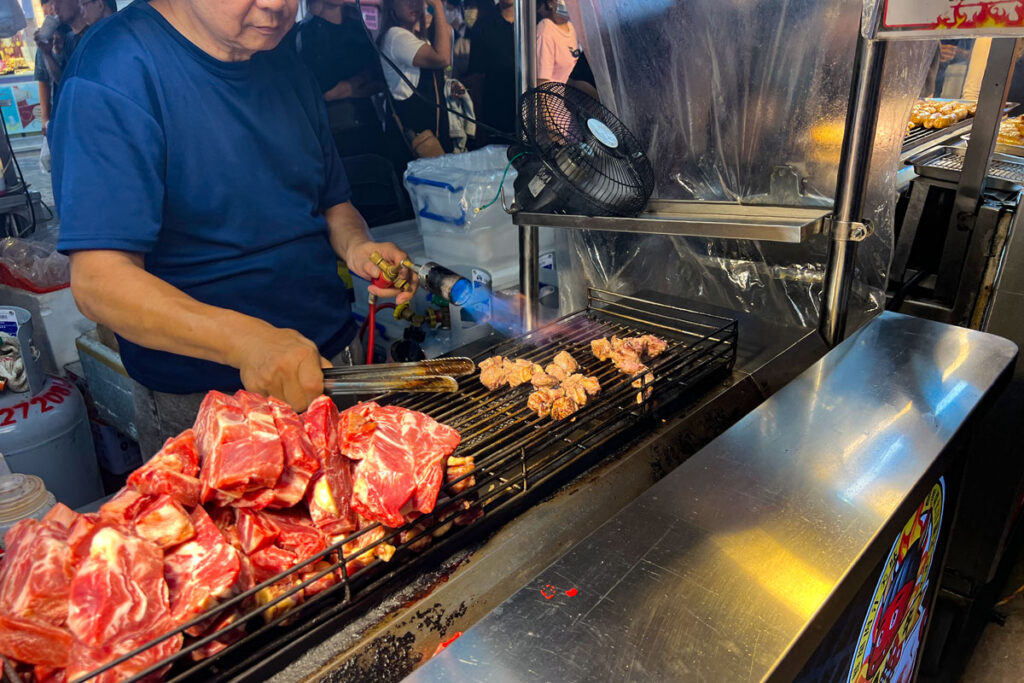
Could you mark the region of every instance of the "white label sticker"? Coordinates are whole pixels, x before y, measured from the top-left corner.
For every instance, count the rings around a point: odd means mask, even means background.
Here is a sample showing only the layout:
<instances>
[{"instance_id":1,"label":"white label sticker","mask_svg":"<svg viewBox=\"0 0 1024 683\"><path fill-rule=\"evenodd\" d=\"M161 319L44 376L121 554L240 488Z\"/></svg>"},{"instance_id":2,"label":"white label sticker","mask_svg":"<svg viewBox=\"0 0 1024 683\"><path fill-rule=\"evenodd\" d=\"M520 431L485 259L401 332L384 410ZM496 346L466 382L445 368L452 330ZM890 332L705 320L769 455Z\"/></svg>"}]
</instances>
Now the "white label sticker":
<instances>
[{"instance_id":1,"label":"white label sticker","mask_svg":"<svg viewBox=\"0 0 1024 683\"><path fill-rule=\"evenodd\" d=\"M16 336L19 329L19 325L17 319L17 315L15 311L10 309L0 309L0 332L3 332L12 336Z\"/></svg>"},{"instance_id":2,"label":"white label sticker","mask_svg":"<svg viewBox=\"0 0 1024 683\"><path fill-rule=\"evenodd\" d=\"M528 189L535 198L542 192L546 185L545 179L544 181L539 174L532 179L528 185Z\"/></svg>"},{"instance_id":3,"label":"white label sticker","mask_svg":"<svg viewBox=\"0 0 1024 683\"><path fill-rule=\"evenodd\" d=\"M541 269L554 270L555 264L555 256L553 252L548 252L539 256L539 265Z\"/></svg>"}]
</instances>

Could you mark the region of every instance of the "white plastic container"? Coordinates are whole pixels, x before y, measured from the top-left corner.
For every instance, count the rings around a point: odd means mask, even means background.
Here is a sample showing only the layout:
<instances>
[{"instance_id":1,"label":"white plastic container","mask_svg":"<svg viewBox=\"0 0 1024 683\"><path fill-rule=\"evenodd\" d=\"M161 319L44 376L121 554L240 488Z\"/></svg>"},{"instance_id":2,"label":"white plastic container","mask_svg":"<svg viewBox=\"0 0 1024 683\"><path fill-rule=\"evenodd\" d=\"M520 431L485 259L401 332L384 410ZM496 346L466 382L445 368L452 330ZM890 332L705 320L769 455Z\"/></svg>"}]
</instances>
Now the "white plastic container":
<instances>
[{"instance_id":1,"label":"white plastic container","mask_svg":"<svg viewBox=\"0 0 1024 683\"><path fill-rule=\"evenodd\" d=\"M44 293L37 293L0 283L0 304L18 306L29 311L34 322L34 335L36 346L41 352L40 362L43 370L46 374L63 375L65 366L79 359L75 341L83 333L95 329L95 324L82 315L74 301L70 286Z\"/></svg>"},{"instance_id":2,"label":"white plastic container","mask_svg":"<svg viewBox=\"0 0 1024 683\"><path fill-rule=\"evenodd\" d=\"M4 537L9 529L23 519L41 519L57 504L54 495L48 491L42 479L37 476L24 474L0 475L0 547L5 547Z\"/></svg>"}]
</instances>

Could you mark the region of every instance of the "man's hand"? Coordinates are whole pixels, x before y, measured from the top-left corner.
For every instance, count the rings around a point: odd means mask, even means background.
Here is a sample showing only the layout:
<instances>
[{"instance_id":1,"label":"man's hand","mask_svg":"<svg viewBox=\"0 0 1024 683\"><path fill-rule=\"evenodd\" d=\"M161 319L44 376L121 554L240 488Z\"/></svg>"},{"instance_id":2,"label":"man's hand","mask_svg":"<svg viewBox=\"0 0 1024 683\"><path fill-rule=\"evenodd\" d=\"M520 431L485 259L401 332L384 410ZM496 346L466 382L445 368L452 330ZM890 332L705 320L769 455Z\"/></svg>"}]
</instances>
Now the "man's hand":
<instances>
[{"instance_id":1,"label":"man's hand","mask_svg":"<svg viewBox=\"0 0 1024 683\"><path fill-rule=\"evenodd\" d=\"M364 279L372 281L380 274L380 270L371 259L372 254L376 252L389 262L397 265L407 258L407 254L392 243L379 243L366 240L350 246L345 256L345 261L351 272ZM412 283L412 291L403 291L395 289L382 289L371 285L368 290L373 294L386 298L396 297L396 303L408 303L413 297L417 284L418 277L407 268L403 268L401 274L406 280Z\"/></svg>"},{"instance_id":2,"label":"man's hand","mask_svg":"<svg viewBox=\"0 0 1024 683\"><path fill-rule=\"evenodd\" d=\"M940 63L944 63L952 61L957 56L958 50L957 45L945 44L940 44Z\"/></svg>"},{"instance_id":3,"label":"man's hand","mask_svg":"<svg viewBox=\"0 0 1024 683\"><path fill-rule=\"evenodd\" d=\"M33 38L38 48L44 51L44 52L51 53L53 48L53 44L52 39L48 41L41 40L40 35L41 30L37 30L34 34Z\"/></svg>"},{"instance_id":4,"label":"man's hand","mask_svg":"<svg viewBox=\"0 0 1024 683\"><path fill-rule=\"evenodd\" d=\"M313 342L294 330L276 328L268 324L263 324L260 329L240 341L232 364L239 368L243 384L247 390L264 395L273 396L286 402L297 411L303 411L317 397L323 393L323 368L331 367L331 363L320 355L318 348Z\"/></svg>"}]
</instances>

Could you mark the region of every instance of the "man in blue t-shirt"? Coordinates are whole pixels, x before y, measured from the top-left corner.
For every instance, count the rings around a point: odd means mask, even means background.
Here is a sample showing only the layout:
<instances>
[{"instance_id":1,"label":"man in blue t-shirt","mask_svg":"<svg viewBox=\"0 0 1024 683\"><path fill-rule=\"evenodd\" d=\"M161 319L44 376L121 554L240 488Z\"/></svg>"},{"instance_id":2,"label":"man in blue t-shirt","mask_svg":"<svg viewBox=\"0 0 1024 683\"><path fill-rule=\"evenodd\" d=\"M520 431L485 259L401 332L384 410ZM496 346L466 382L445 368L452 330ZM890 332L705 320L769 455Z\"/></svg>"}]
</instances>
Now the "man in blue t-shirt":
<instances>
[{"instance_id":1,"label":"man in blue t-shirt","mask_svg":"<svg viewBox=\"0 0 1024 683\"><path fill-rule=\"evenodd\" d=\"M294 23L298 0L156 0L135 3L87 32L64 74L60 105L52 127L54 188L62 222L59 249L71 255L72 291L83 313L117 333L123 362L130 375L151 391L162 437L190 423L204 391L244 388L283 399L299 410L322 392L322 368L345 351L356 335L346 286L337 274L339 257L357 275L371 280L379 272L369 259L375 250L394 263L406 257L395 245L372 243L363 219L350 203L350 187L333 143L320 90L293 50L278 45ZM398 293L372 289L382 297Z\"/></svg>"}]
</instances>

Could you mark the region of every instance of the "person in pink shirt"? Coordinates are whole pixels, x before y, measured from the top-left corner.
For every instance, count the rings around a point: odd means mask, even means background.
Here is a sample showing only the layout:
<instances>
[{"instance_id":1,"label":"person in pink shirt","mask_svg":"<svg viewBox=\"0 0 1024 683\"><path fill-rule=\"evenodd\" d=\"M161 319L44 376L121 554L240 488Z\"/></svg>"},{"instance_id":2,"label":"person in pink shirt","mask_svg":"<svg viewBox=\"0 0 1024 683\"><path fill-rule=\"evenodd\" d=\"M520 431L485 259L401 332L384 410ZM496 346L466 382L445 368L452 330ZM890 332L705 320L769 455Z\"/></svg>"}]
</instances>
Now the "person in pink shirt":
<instances>
[{"instance_id":1,"label":"person in pink shirt","mask_svg":"<svg viewBox=\"0 0 1024 683\"><path fill-rule=\"evenodd\" d=\"M569 18L569 13L564 0L538 0L538 16L542 18L537 27L537 85L549 81L567 83L581 53L579 42L575 29Z\"/></svg>"}]
</instances>

